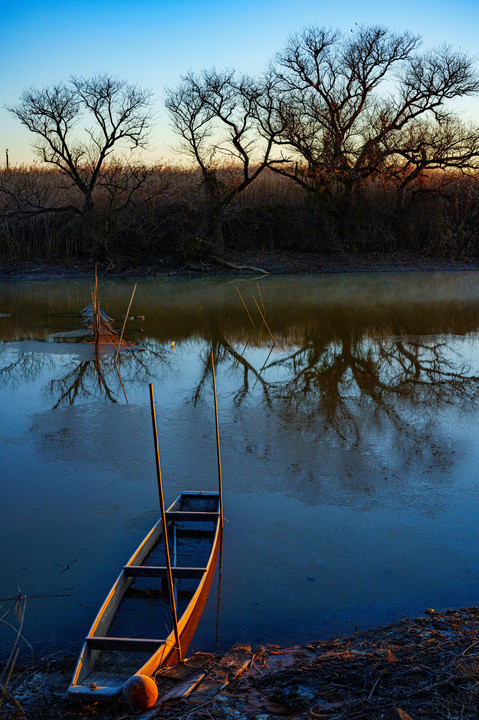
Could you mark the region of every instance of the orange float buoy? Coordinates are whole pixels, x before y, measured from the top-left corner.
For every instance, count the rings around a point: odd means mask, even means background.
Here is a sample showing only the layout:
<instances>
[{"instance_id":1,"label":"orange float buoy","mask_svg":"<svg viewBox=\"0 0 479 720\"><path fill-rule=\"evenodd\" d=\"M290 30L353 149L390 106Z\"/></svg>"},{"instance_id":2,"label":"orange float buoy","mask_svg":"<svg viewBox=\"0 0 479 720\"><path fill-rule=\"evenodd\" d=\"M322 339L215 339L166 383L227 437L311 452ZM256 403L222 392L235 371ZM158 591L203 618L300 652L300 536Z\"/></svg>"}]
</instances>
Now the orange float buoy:
<instances>
[{"instance_id":1,"label":"orange float buoy","mask_svg":"<svg viewBox=\"0 0 479 720\"><path fill-rule=\"evenodd\" d=\"M153 706L158 698L158 690L155 681L149 676L139 674L131 677L125 682L122 688L122 697L131 710L144 710Z\"/></svg>"}]
</instances>

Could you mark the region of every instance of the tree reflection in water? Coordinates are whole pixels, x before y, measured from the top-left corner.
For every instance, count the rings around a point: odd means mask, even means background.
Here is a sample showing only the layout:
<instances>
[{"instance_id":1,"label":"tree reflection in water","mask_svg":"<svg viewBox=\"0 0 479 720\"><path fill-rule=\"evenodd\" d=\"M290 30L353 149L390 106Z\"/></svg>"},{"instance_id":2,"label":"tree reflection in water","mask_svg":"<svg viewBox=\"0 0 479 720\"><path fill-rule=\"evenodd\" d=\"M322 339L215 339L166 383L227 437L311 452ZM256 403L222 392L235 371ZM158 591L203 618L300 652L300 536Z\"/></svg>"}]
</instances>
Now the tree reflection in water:
<instances>
[{"instance_id":1,"label":"tree reflection in water","mask_svg":"<svg viewBox=\"0 0 479 720\"><path fill-rule=\"evenodd\" d=\"M292 347L276 351L264 367L257 348L244 354L219 331L212 333L211 339L216 365L223 368L236 379L233 395L234 404L239 408L253 393L255 384L266 406L285 421L290 431L304 432L341 446L356 449L359 463L369 464L367 457L371 452L376 459L393 448L402 462L415 463L427 455L430 466L448 467L454 460L450 440L440 426L436 410L449 405L462 408L471 407L479 395L479 378L463 360L457 350L456 338L447 335L407 336L355 334L353 326L341 323L341 332L333 335L320 327L310 330ZM211 371L211 364L206 351L203 358L203 375L193 394L194 404L198 403L207 384L206 379ZM263 347L265 358L269 352L269 344ZM379 436L383 445L381 450L376 442Z\"/></svg>"},{"instance_id":2,"label":"tree reflection in water","mask_svg":"<svg viewBox=\"0 0 479 720\"><path fill-rule=\"evenodd\" d=\"M110 386L111 365L114 364L114 357L100 359L97 351L94 360L84 360L74 366L62 377L50 380L50 391L53 396L60 395L53 407L54 410L64 403L73 405L78 398L96 397L104 394L105 398L114 403L118 402ZM117 375L121 378L119 371Z\"/></svg>"},{"instance_id":3,"label":"tree reflection in water","mask_svg":"<svg viewBox=\"0 0 479 720\"><path fill-rule=\"evenodd\" d=\"M20 387L28 378L32 382L43 373L47 368L55 369L55 362L53 357L37 353L15 353L14 359L10 360L11 355L6 353L7 359L5 364L2 363L3 357L3 353L0 349L0 384L6 387L13 389Z\"/></svg>"},{"instance_id":4,"label":"tree reflection in water","mask_svg":"<svg viewBox=\"0 0 479 720\"><path fill-rule=\"evenodd\" d=\"M234 394L234 403L239 406L246 398L252 388L250 378L252 378L259 383L262 389L265 403L271 408L272 404L270 394L271 388L271 384L264 379L261 368L257 368L242 354L229 343L223 334L218 330L216 330L211 345L213 352L215 365L225 364L229 362L232 370L241 369L242 377L242 383ZM203 354L203 370L201 378L195 389L192 402L196 405L200 400L205 387L206 381L210 382L210 377L212 373L211 352L208 347Z\"/></svg>"},{"instance_id":5,"label":"tree reflection in water","mask_svg":"<svg viewBox=\"0 0 479 720\"><path fill-rule=\"evenodd\" d=\"M153 359L159 360L163 363L167 363L165 351L147 342L146 353L141 349L137 350L129 349L120 353L115 361L115 355L111 353L106 354L96 351L93 360L83 360L70 369L63 377L50 380L50 392L54 397L59 396L53 408L57 408L62 404L68 404L73 405L78 398L97 398L101 396L113 403L118 402L117 397L123 393L128 403L124 383L146 384L152 381L154 375L151 370L151 363ZM112 390L113 381L117 386L116 390Z\"/></svg>"},{"instance_id":6,"label":"tree reflection in water","mask_svg":"<svg viewBox=\"0 0 479 720\"><path fill-rule=\"evenodd\" d=\"M397 418L397 398L408 400L411 404L426 404L429 408L455 402L466 403L476 398L479 387L479 377L470 373L470 368L462 362L445 340L425 339L362 339L354 342L349 336L322 346L311 340L289 355L272 362L268 368L278 367L289 368L290 379L274 387L276 396L297 407L307 402L310 414L322 416L323 422L343 437L348 429L359 440L359 428L351 408L367 403L378 412L387 413L391 419Z\"/></svg>"},{"instance_id":7,"label":"tree reflection in water","mask_svg":"<svg viewBox=\"0 0 479 720\"><path fill-rule=\"evenodd\" d=\"M0 383L13 387L19 386L26 381L33 381L46 371L53 375L60 368L65 371L60 377L49 379L48 389L54 400L53 410L63 405L73 405L79 400L103 398L112 403L117 403L119 397L124 396L128 403L124 383L149 383L154 376L151 370L151 360L156 359L166 366L168 362L165 351L155 343L147 342L144 347L146 353L141 349L130 349L121 352L115 361L115 354L112 350L100 351L93 345L78 345L82 351L80 359L75 352L75 346L70 346L62 356L62 363L55 362L57 354L38 351L19 352L12 361L7 354L7 361L0 369Z\"/></svg>"},{"instance_id":8,"label":"tree reflection in water","mask_svg":"<svg viewBox=\"0 0 479 720\"><path fill-rule=\"evenodd\" d=\"M242 383L235 395L235 401L239 404L247 397L251 389L251 378L260 383L266 402L271 405L272 396L286 398L296 403L313 397L331 407L342 403L346 397L363 395L379 405L390 396L406 397L414 402L443 403L461 400L466 401L475 399L479 386L479 376L471 374L470 366L461 362L459 354L445 338L438 340L431 338L378 339L366 338L353 339L351 335L333 339L317 335L307 338L291 352L270 361L262 367L257 367L234 347L221 332L216 331L212 337L215 364L230 362L231 368L242 368ZM210 356L205 352L203 376L194 393L195 402L199 400L207 377L211 371ZM283 380L267 379L274 369L288 372L290 378Z\"/></svg>"}]
</instances>

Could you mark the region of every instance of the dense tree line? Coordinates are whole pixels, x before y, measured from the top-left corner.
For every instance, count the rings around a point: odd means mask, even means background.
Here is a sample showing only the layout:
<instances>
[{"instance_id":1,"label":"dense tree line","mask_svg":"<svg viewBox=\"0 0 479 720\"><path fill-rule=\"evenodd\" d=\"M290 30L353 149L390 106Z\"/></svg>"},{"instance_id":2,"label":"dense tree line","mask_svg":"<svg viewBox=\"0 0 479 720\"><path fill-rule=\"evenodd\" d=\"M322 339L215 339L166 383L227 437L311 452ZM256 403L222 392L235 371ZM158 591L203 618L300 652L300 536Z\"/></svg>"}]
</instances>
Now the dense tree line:
<instances>
[{"instance_id":1,"label":"dense tree line","mask_svg":"<svg viewBox=\"0 0 479 720\"><path fill-rule=\"evenodd\" d=\"M251 208L252 188L265 175L278 177L277 187L292 186L282 211L274 205L279 228L286 218L294 235L293 207L297 223L297 248L332 250L368 247L365 238L383 236L383 250L404 244L400 233L413 228L421 214L418 204L436 214L439 207L448 225L446 232L457 233L458 206L467 207L467 221L475 227L477 208L476 174L479 157L479 126L463 120L454 108L454 101L478 92L479 80L472 58L445 46L422 53L419 37L406 32L399 35L381 27L359 27L346 35L324 28L308 27L292 37L259 78L214 69L185 75L177 86L167 90L165 104L183 152L195 163L197 173L148 165L138 159L137 151L146 148L153 121L151 92L107 75L71 79L48 88L26 90L11 112L33 133L35 153L45 167L53 168L49 181L34 174L3 171L0 186L3 229L12 232L12 220L21 221L24 230L45 215L77 217L75 225L90 239L90 250L99 257L108 255L127 214L134 225L142 222L154 232L166 222L167 234L176 226L182 256L224 252L225 247L241 243L241 225L251 223L247 210L271 233L271 213ZM449 242L451 252L458 251L458 242ZM184 181L188 174L189 186L185 194ZM164 221L151 219L160 212ZM464 216L459 229L464 234Z\"/></svg>"}]
</instances>

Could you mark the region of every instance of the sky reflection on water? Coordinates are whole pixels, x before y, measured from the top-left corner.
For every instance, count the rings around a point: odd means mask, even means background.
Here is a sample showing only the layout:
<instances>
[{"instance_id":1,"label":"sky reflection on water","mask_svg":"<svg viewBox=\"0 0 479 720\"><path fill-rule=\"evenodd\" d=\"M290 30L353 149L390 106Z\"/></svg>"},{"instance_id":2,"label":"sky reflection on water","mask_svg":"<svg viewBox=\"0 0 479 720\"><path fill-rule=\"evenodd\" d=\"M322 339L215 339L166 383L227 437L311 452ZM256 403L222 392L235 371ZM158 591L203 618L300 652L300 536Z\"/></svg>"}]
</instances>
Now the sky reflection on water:
<instances>
[{"instance_id":1,"label":"sky reflection on water","mask_svg":"<svg viewBox=\"0 0 479 720\"><path fill-rule=\"evenodd\" d=\"M215 349L227 523L224 548L220 627L221 648L236 642L298 642L383 623L430 608L477 604L479 589L477 521L478 501L479 368L478 333L479 290L475 273L267 278L261 281L141 279L132 311L145 316L129 322L128 338L147 350L120 354L120 366L127 402L110 352L96 358L92 346L49 342L53 334L71 331L81 324L76 312L87 304L90 288L85 281L0 282L0 311L12 316L0 319L0 419L2 519L0 541L3 552L0 598L13 596L19 587L28 595L63 595L27 600L25 636L38 647L63 644L76 649L119 570L154 521L157 499L147 383L154 382L166 500L172 501L181 490L216 487L216 462L209 351ZM100 297L107 312L117 318L125 311L133 282L100 281ZM217 590L214 586L193 647L211 649L215 646ZM271 352L271 340L251 297L261 303L276 343ZM235 290L238 286L256 324L254 329ZM2 645L7 648L11 632L2 628Z\"/></svg>"}]
</instances>

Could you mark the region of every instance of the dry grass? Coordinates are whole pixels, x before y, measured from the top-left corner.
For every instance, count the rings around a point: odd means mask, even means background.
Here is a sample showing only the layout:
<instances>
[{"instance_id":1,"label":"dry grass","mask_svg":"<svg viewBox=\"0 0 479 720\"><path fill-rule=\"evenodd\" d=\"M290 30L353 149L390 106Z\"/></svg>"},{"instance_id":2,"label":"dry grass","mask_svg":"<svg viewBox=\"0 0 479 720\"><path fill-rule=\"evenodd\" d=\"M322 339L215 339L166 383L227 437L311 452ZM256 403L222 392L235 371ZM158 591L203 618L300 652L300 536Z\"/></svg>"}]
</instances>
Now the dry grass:
<instances>
[{"instance_id":1,"label":"dry grass","mask_svg":"<svg viewBox=\"0 0 479 720\"><path fill-rule=\"evenodd\" d=\"M165 704L151 716L157 719L222 720L229 718L295 717L299 720L369 720L401 716L397 708L416 720L477 720L479 713L479 673L478 636L479 608L442 612L431 611L427 616L403 621L384 627L289 648L275 646L259 647L253 652L246 646L235 647L249 663L246 669L236 677L226 672L220 656L202 654L194 664L207 672L206 682L212 690L205 697L194 692L185 699ZM12 702L17 698L17 706L11 705L9 717L21 718L18 699L31 720L50 718L92 718L106 720L131 718L122 704L92 704L72 703L65 693L74 665L74 658L45 658L29 666L17 668L12 678ZM173 676L159 674L156 679L161 695L170 687Z\"/></svg>"},{"instance_id":2,"label":"dry grass","mask_svg":"<svg viewBox=\"0 0 479 720\"><path fill-rule=\"evenodd\" d=\"M11 679L16 665L21 643L24 639L22 633L25 615L26 597L21 592L13 603L0 617L0 623L6 625L13 630L15 637L10 653L7 660L0 673L0 720L13 713L15 718L26 718L22 706L9 690ZM13 625L10 621L10 615L16 614L17 626Z\"/></svg>"},{"instance_id":3,"label":"dry grass","mask_svg":"<svg viewBox=\"0 0 479 720\"><path fill-rule=\"evenodd\" d=\"M114 262L153 264L166 260L179 264L208 254L208 238L201 235L208 203L200 171L187 167L164 165L130 168L118 165L107 166L95 191L95 226L87 226L78 212L35 214L36 208L68 206L81 212L83 198L78 189L60 173L33 165L19 167L0 173L0 253L4 261L29 260L45 262L93 258L101 247L106 258ZM308 193L291 180L266 170L223 211L222 228L226 249L245 251L262 249L356 254L407 251L426 256L453 259L472 259L478 256L479 212L479 178L433 172L410 188L404 207L400 206L397 186L385 177L375 178L347 200L339 194L332 198L326 192ZM217 171L218 179L228 187L239 182L239 169L226 165ZM132 189L140 177L139 188L131 195Z\"/></svg>"}]
</instances>

